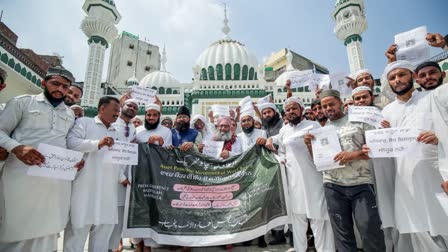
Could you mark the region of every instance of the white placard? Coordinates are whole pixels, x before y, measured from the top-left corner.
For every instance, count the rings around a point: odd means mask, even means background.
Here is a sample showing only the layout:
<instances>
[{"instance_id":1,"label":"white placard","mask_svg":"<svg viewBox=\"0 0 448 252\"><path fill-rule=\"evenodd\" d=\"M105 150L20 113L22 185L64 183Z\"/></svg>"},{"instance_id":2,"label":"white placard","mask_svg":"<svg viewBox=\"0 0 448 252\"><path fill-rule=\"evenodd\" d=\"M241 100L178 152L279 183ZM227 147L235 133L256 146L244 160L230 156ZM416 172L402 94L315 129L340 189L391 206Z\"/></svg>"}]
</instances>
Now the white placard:
<instances>
[{"instance_id":1,"label":"white placard","mask_svg":"<svg viewBox=\"0 0 448 252\"><path fill-rule=\"evenodd\" d=\"M113 146L106 149L104 156L104 161L107 163L126 165L137 165L138 163L138 144L131 143L120 141L115 141Z\"/></svg>"},{"instance_id":2,"label":"white placard","mask_svg":"<svg viewBox=\"0 0 448 252\"><path fill-rule=\"evenodd\" d=\"M348 79L345 77L349 76L345 73L333 73L335 74L330 74L330 80L332 88L332 89L337 90L340 92L341 96L351 96L352 89L348 85Z\"/></svg>"},{"instance_id":3,"label":"white placard","mask_svg":"<svg viewBox=\"0 0 448 252\"><path fill-rule=\"evenodd\" d=\"M212 105L213 116L225 116L229 117L230 115L230 109L228 105Z\"/></svg>"},{"instance_id":4,"label":"white placard","mask_svg":"<svg viewBox=\"0 0 448 252\"><path fill-rule=\"evenodd\" d=\"M152 89L138 86L132 86L132 88L131 97L139 102L139 103L148 104L154 103L156 101L155 97L157 93L157 91Z\"/></svg>"},{"instance_id":5,"label":"white placard","mask_svg":"<svg viewBox=\"0 0 448 252\"><path fill-rule=\"evenodd\" d=\"M261 98L258 100L258 104L267 103L271 101L271 94L270 94L266 96Z\"/></svg>"},{"instance_id":6,"label":"white placard","mask_svg":"<svg viewBox=\"0 0 448 252\"><path fill-rule=\"evenodd\" d=\"M320 89L324 90L329 89L330 81L330 76L325 74L321 74L313 73L312 75L311 73L308 83L310 91L317 91L315 90Z\"/></svg>"},{"instance_id":7,"label":"white placard","mask_svg":"<svg viewBox=\"0 0 448 252\"><path fill-rule=\"evenodd\" d=\"M420 133L420 131L416 129L404 128L387 128L385 129L369 130L365 132L366 141L366 145L370 148L369 157L373 158L390 157L401 157L407 154L412 152L414 156L420 154L418 150L422 143L417 142L416 139Z\"/></svg>"},{"instance_id":8,"label":"white placard","mask_svg":"<svg viewBox=\"0 0 448 252\"><path fill-rule=\"evenodd\" d=\"M339 139L337 134L336 127L330 125L320 128L309 131L315 138L312 142L313 160L315 164L318 171L322 171L340 168L344 166L339 165L339 162L335 162L334 159L335 156L342 151Z\"/></svg>"},{"instance_id":9,"label":"white placard","mask_svg":"<svg viewBox=\"0 0 448 252\"><path fill-rule=\"evenodd\" d=\"M426 60L430 57L430 47L426 41L427 31L426 26L422 26L415 29L395 35L395 43L397 46L397 50L396 54L397 60L405 60L410 61L414 66Z\"/></svg>"},{"instance_id":10,"label":"white placard","mask_svg":"<svg viewBox=\"0 0 448 252\"><path fill-rule=\"evenodd\" d=\"M381 128L381 123L384 119L381 112L377 107L371 106L350 106L349 105L348 110L349 116L348 114L349 121L354 122L361 122L366 123L373 126L377 128Z\"/></svg>"},{"instance_id":11,"label":"white placard","mask_svg":"<svg viewBox=\"0 0 448 252\"><path fill-rule=\"evenodd\" d=\"M241 100L240 101L239 103L240 109L241 114L243 111L253 110L254 109L253 107L252 98L250 96L246 96L246 97Z\"/></svg>"},{"instance_id":12,"label":"white placard","mask_svg":"<svg viewBox=\"0 0 448 252\"><path fill-rule=\"evenodd\" d=\"M293 71L287 72L288 76L287 77L291 82L291 88L297 88L306 86L308 81L309 81L310 77L313 73L312 70L306 70L302 71L297 70Z\"/></svg>"},{"instance_id":13,"label":"white placard","mask_svg":"<svg viewBox=\"0 0 448 252\"><path fill-rule=\"evenodd\" d=\"M74 180L77 170L75 167L76 164L81 161L84 153L79 152L59 147L41 143L38 146L37 151L41 153L45 158L45 163L40 166L30 166L26 175L52 178L66 180Z\"/></svg>"},{"instance_id":14,"label":"white placard","mask_svg":"<svg viewBox=\"0 0 448 252\"><path fill-rule=\"evenodd\" d=\"M217 158L219 158L222 151L224 145L224 141L203 141L204 147L202 153L209 156Z\"/></svg>"}]
</instances>

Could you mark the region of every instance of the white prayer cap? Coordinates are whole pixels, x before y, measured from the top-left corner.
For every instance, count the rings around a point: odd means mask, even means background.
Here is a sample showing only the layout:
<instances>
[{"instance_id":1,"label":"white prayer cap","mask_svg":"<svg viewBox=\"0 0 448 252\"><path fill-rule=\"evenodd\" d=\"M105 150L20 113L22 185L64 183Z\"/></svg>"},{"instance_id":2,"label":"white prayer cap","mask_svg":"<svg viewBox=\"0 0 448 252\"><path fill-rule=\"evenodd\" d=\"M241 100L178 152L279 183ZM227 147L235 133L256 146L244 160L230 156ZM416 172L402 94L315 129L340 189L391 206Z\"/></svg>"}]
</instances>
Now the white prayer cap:
<instances>
[{"instance_id":1,"label":"white prayer cap","mask_svg":"<svg viewBox=\"0 0 448 252\"><path fill-rule=\"evenodd\" d=\"M270 108L274 110L276 113L277 111L277 106L276 108L275 104L268 102L262 102L264 103L259 103L257 106L260 112L261 113L262 113L264 109Z\"/></svg>"},{"instance_id":2,"label":"white prayer cap","mask_svg":"<svg viewBox=\"0 0 448 252\"><path fill-rule=\"evenodd\" d=\"M404 60L398 60L396 61L391 63L387 65L384 71L383 76L387 78L388 74L392 71L396 69L402 68L403 69L407 69L413 72L414 68L412 64L408 61Z\"/></svg>"},{"instance_id":3,"label":"white prayer cap","mask_svg":"<svg viewBox=\"0 0 448 252\"><path fill-rule=\"evenodd\" d=\"M138 108L139 105L137 100L130 98L132 99L127 99L124 103L124 105L128 103L134 103Z\"/></svg>"},{"instance_id":4,"label":"white prayer cap","mask_svg":"<svg viewBox=\"0 0 448 252\"><path fill-rule=\"evenodd\" d=\"M353 96L357 93L363 91L370 91L368 92L372 93L372 89L371 91L370 87L366 86L360 86L352 90L352 96Z\"/></svg>"},{"instance_id":5,"label":"white prayer cap","mask_svg":"<svg viewBox=\"0 0 448 252\"><path fill-rule=\"evenodd\" d=\"M241 119L247 116L249 116L253 118L255 117L255 111L252 109L248 109L250 110L246 110L241 113L240 117Z\"/></svg>"},{"instance_id":6,"label":"white prayer cap","mask_svg":"<svg viewBox=\"0 0 448 252\"><path fill-rule=\"evenodd\" d=\"M160 106L158 104L150 103L151 104L147 104L145 108L145 111L151 110L155 110L159 112L160 114L161 110L160 112Z\"/></svg>"},{"instance_id":7,"label":"white prayer cap","mask_svg":"<svg viewBox=\"0 0 448 252\"><path fill-rule=\"evenodd\" d=\"M291 97L289 98L285 101L284 106L285 107L287 103L292 102L294 102L300 105L301 108L304 108L304 104L301 98L297 97Z\"/></svg>"},{"instance_id":8,"label":"white prayer cap","mask_svg":"<svg viewBox=\"0 0 448 252\"><path fill-rule=\"evenodd\" d=\"M357 80L358 76L362 74L366 73L370 75L372 75L371 72L367 69L363 69L359 70L352 74L352 79Z\"/></svg>"},{"instance_id":9,"label":"white prayer cap","mask_svg":"<svg viewBox=\"0 0 448 252\"><path fill-rule=\"evenodd\" d=\"M311 111L311 107L310 106L307 106L303 109L305 110L310 109Z\"/></svg>"},{"instance_id":10,"label":"white prayer cap","mask_svg":"<svg viewBox=\"0 0 448 252\"><path fill-rule=\"evenodd\" d=\"M191 122L192 124L197 123L195 122L199 120L202 121L204 124L207 123L207 121L205 117L205 116L198 114L194 116Z\"/></svg>"},{"instance_id":11,"label":"white prayer cap","mask_svg":"<svg viewBox=\"0 0 448 252\"><path fill-rule=\"evenodd\" d=\"M78 108L83 110L84 109L80 106L75 104L75 105L70 106L71 109L76 108Z\"/></svg>"}]
</instances>

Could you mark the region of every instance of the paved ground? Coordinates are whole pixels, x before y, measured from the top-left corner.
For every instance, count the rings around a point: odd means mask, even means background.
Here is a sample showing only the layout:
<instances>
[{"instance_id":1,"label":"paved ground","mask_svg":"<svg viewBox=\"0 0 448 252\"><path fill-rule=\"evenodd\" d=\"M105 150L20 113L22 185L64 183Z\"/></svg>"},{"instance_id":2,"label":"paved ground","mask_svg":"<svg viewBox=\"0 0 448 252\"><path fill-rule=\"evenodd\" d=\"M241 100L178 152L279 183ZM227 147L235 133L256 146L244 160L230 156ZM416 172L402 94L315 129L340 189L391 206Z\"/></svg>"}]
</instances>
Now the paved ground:
<instances>
[{"instance_id":1,"label":"paved ground","mask_svg":"<svg viewBox=\"0 0 448 252\"><path fill-rule=\"evenodd\" d=\"M267 251L287 252L295 251L288 245L283 245L269 246L269 244L267 248L258 248L256 239L251 246L247 247L243 246L236 246L230 251L235 252L256 252ZM191 252L226 252L225 248L220 246L216 247L211 247L193 248ZM133 251L130 247L129 239L124 239L124 251L128 252ZM61 236L58 241L58 252L62 252L63 244L63 233L61 233ZM151 251L158 252L175 252L167 248L158 248ZM269 241L273 237L267 236L265 241ZM87 246L86 246L84 251L87 251ZM179 248L177 251L178 252L182 251ZM313 249L308 251L314 251Z\"/></svg>"}]
</instances>

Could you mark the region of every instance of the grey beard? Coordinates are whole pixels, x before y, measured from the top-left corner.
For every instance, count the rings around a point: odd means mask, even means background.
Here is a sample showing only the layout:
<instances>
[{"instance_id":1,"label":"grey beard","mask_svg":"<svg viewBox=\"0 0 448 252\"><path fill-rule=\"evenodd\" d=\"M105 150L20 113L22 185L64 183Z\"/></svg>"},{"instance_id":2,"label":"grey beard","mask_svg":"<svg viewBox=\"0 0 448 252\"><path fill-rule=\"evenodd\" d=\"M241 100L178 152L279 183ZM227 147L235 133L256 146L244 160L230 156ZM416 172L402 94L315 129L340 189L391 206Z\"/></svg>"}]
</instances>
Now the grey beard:
<instances>
[{"instance_id":1,"label":"grey beard","mask_svg":"<svg viewBox=\"0 0 448 252\"><path fill-rule=\"evenodd\" d=\"M215 133L214 138L217 141L227 141L231 140L232 136L232 135L231 131L225 132L221 132L219 131Z\"/></svg>"}]
</instances>

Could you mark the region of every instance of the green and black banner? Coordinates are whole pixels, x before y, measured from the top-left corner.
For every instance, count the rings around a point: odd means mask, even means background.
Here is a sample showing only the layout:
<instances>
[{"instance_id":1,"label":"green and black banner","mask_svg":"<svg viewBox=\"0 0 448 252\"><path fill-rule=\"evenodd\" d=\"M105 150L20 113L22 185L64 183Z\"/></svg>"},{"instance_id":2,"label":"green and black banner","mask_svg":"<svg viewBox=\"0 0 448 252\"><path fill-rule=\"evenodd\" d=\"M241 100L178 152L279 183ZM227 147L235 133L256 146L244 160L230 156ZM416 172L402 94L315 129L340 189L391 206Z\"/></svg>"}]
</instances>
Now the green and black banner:
<instances>
[{"instance_id":1,"label":"green and black banner","mask_svg":"<svg viewBox=\"0 0 448 252\"><path fill-rule=\"evenodd\" d=\"M287 223L286 197L280 165L273 153L262 147L255 146L243 154L224 160L215 159L196 152L183 152L178 149L168 150L159 146L144 144L139 144L139 161L137 166L133 166L131 170L131 186L127 191L126 207L123 233L124 237L151 238L159 244L165 244L185 246L208 246L235 243L256 238L264 234L274 227Z\"/></svg>"}]
</instances>

